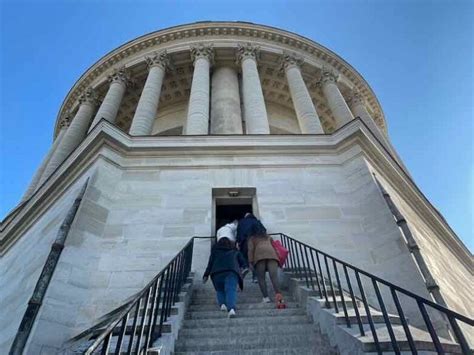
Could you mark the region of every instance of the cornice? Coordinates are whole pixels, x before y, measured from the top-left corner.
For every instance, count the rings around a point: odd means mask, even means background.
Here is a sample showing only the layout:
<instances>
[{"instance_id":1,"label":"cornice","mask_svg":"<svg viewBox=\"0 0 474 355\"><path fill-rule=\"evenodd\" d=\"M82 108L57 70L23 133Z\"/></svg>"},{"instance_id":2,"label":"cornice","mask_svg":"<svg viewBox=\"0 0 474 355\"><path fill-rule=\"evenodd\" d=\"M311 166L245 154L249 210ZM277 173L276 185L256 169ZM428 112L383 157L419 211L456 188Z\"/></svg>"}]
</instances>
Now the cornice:
<instances>
[{"instance_id":1,"label":"cornice","mask_svg":"<svg viewBox=\"0 0 474 355\"><path fill-rule=\"evenodd\" d=\"M365 124L357 118L331 134L311 135L284 135L274 136L270 135L200 136L143 136L133 137L104 120L100 121L81 144L27 202L15 209L0 225L0 256L4 253L47 209L73 182L86 173L88 168L100 157L105 147L120 157L130 159L144 157L156 157L192 155L210 155L215 156L256 154L260 156L268 154L317 156L340 155L358 145L363 155L385 180L390 183L420 216L436 232L436 236L451 250L468 269L472 271L472 255L452 230L436 209L432 206L408 175ZM260 160L255 162L255 166L261 166L266 164ZM320 159L317 164L324 164L325 159Z\"/></svg>"},{"instance_id":2,"label":"cornice","mask_svg":"<svg viewBox=\"0 0 474 355\"><path fill-rule=\"evenodd\" d=\"M84 73L72 87L62 104L57 117L55 128L55 136L59 130L59 122L64 112L73 108L83 91L94 83L96 79L106 74L113 68L126 64L126 60L140 52L147 53L153 50L165 50L172 44L180 41L195 44L199 41L233 37L237 43L250 43L252 39L265 41L289 50L315 57L336 70L353 84L355 89L359 90L366 98L368 103L374 111L377 123L386 132L386 123L382 109L375 94L361 75L348 63L335 53L310 39L294 33L273 27L244 22L197 22L188 24L172 27L147 34L130 41L113 50L101 58Z\"/></svg>"}]
</instances>

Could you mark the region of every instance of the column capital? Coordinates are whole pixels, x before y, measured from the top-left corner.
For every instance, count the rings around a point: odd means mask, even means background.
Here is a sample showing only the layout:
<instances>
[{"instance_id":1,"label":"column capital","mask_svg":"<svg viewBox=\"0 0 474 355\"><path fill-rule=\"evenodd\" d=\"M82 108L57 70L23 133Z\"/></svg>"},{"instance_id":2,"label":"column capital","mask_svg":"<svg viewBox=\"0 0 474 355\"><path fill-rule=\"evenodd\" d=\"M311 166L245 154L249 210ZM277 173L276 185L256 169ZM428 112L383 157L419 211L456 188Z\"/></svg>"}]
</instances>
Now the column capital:
<instances>
[{"instance_id":1,"label":"column capital","mask_svg":"<svg viewBox=\"0 0 474 355\"><path fill-rule=\"evenodd\" d=\"M94 107L98 105L99 103L98 97L97 94L94 89L88 87L82 94L79 98L79 103L82 104L88 104Z\"/></svg>"},{"instance_id":2,"label":"column capital","mask_svg":"<svg viewBox=\"0 0 474 355\"><path fill-rule=\"evenodd\" d=\"M360 104L365 105L365 100L363 96L358 90L354 89L353 89L348 100L348 102L350 106L354 106Z\"/></svg>"},{"instance_id":3,"label":"column capital","mask_svg":"<svg viewBox=\"0 0 474 355\"><path fill-rule=\"evenodd\" d=\"M332 68L327 67L323 67L321 71L321 76L318 82L322 85L329 83L337 83L339 76L339 74Z\"/></svg>"},{"instance_id":4,"label":"column capital","mask_svg":"<svg viewBox=\"0 0 474 355\"><path fill-rule=\"evenodd\" d=\"M243 59L248 58L252 58L255 60L259 59L260 53L260 48L259 46L255 46L250 43L246 43L244 44L238 44L237 53L237 62L241 62Z\"/></svg>"},{"instance_id":5,"label":"column capital","mask_svg":"<svg viewBox=\"0 0 474 355\"><path fill-rule=\"evenodd\" d=\"M191 47L191 57L194 63L197 59L201 58L205 58L208 59L211 64L213 63L214 59L214 51L212 47L212 45L208 45L200 44L199 45Z\"/></svg>"},{"instance_id":6,"label":"column capital","mask_svg":"<svg viewBox=\"0 0 474 355\"><path fill-rule=\"evenodd\" d=\"M166 50L161 52L156 52L151 56L146 56L145 59L149 69L156 66L161 68L165 70L170 67L171 62Z\"/></svg>"},{"instance_id":7,"label":"column capital","mask_svg":"<svg viewBox=\"0 0 474 355\"><path fill-rule=\"evenodd\" d=\"M283 53L283 55L280 61L281 61L281 69L286 70L292 67L296 67L300 68L303 63L304 63L304 59L294 53L290 53L286 52L287 53Z\"/></svg>"},{"instance_id":8,"label":"column capital","mask_svg":"<svg viewBox=\"0 0 474 355\"><path fill-rule=\"evenodd\" d=\"M62 129L69 127L70 124L73 117L72 112L68 110L62 117L59 122L59 126L61 130Z\"/></svg>"},{"instance_id":9,"label":"column capital","mask_svg":"<svg viewBox=\"0 0 474 355\"><path fill-rule=\"evenodd\" d=\"M124 66L113 70L111 74L108 75L108 80L110 83L117 82L121 83L128 87L132 84L129 73Z\"/></svg>"}]
</instances>

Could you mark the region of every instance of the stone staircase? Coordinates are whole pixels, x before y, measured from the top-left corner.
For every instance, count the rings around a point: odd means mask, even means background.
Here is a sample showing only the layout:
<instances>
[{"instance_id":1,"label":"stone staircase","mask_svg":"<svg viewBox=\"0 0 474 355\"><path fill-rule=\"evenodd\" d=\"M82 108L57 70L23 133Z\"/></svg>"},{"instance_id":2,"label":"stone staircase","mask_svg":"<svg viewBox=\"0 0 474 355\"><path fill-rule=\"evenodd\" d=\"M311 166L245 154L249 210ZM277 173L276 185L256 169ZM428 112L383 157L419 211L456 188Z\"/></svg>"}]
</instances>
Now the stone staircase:
<instances>
[{"instance_id":1,"label":"stone staircase","mask_svg":"<svg viewBox=\"0 0 474 355\"><path fill-rule=\"evenodd\" d=\"M335 294L338 307L337 313L334 304L334 298L328 293L329 306L319 291L306 286L306 281L290 273L285 273L285 279L291 294L297 302L303 306L317 329L328 339L330 344L334 346L340 354L375 354L379 353L372 335L365 308L361 300L356 299L356 307L361 318L365 336L360 335L356 314L349 293L343 292L344 301L350 321L351 327L347 326L342 304L343 304L341 295L337 290ZM369 306L369 310L374 324L381 352L385 354L394 354L388 330L381 311ZM438 354L428 332L408 324L419 354ZM412 354L400 318L396 315L388 314L393 331L399 345L401 354ZM458 344L450 340L440 337L440 341L446 354L462 354L462 349ZM326 287L330 288L327 282Z\"/></svg>"},{"instance_id":2,"label":"stone staircase","mask_svg":"<svg viewBox=\"0 0 474 355\"><path fill-rule=\"evenodd\" d=\"M215 292L210 281L204 285L195 285L187 311L175 345L175 355L201 355L208 354L219 355L258 354L337 354L336 350L329 345L329 340L318 331L304 309L295 300L288 292L283 292L287 305L287 309L276 309L275 303L262 303L262 297L257 284L251 282L248 276L244 283L244 291L238 293L237 312L236 318L228 319L227 312L220 311L217 305ZM267 280L268 287L271 291L271 283Z\"/></svg>"},{"instance_id":3,"label":"stone staircase","mask_svg":"<svg viewBox=\"0 0 474 355\"><path fill-rule=\"evenodd\" d=\"M149 286L128 300L120 307L99 319L97 324L69 341L63 349L63 354L114 354L189 355L208 354L212 355L255 354L400 354L463 354L460 344L451 340L445 323L440 323L441 328L436 330L440 343L438 352L431 336L426 329L413 326L407 317L404 324L398 314L384 313L385 308L377 308L376 302L365 304L364 291L358 295L355 288L348 293L345 287L335 283L327 273L321 274L307 266L303 268L286 267L285 272L280 272L281 284L287 308L277 310L274 303L262 303L262 298L258 285L251 282L249 275L244 283L244 291L238 293L237 316L228 320L227 313L220 310L216 301L216 295L211 281L203 285L200 276L187 272L181 280L180 287L174 287L177 278L169 277L170 283L164 282L161 288ZM413 352L406 334L412 334ZM465 346L464 354L473 354L472 350ZM158 276L167 281L163 270ZM369 319L368 310L373 323L369 325ZM392 343L390 333L397 340ZM474 322L464 317L467 324ZM267 280L268 287L271 292L271 283ZM155 317L159 322L150 322ZM373 335L374 330L377 337L377 342ZM361 335L360 328L366 333ZM172 270L170 263L167 270ZM145 349L148 340L150 345Z\"/></svg>"}]
</instances>

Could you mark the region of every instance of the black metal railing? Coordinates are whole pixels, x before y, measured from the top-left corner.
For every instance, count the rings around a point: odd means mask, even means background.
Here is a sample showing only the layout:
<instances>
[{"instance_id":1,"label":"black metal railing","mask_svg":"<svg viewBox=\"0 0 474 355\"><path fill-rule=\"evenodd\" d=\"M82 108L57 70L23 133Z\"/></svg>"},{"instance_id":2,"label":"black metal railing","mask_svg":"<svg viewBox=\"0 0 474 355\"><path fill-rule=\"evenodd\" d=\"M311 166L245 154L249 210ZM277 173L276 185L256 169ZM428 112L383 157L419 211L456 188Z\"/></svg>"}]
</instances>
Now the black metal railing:
<instances>
[{"instance_id":1,"label":"black metal railing","mask_svg":"<svg viewBox=\"0 0 474 355\"><path fill-rule=\"evenodd\" d=\"M412 353L417 354L417 344L409 326L404 305L411 302L419 312L426 329L429 333L435 350L440 354L450 353L440 339L439 333L430 317L435 311L441 314L440 319L446 320L450 327L448 335L453 335L453 341L459 345L463 354L473 354L458 322L474 327L474 320L448 309L354 266L281 233L271 234L280 238L283 245L289 250L289 256L284 269L295 274L297 278L303 279L308 288L318 292L320 298L325 301L326 306L334 309L338 314L341 305L347 327L352 327L353 323L357 323L361 337L365 335L364 323L368 323L370 331L378 353L382 353L382 348L371 311L371 307L380 311L390 339L391 350L397 354L401 354L400 336L397 340L393 327L391 317L387 310L388 306L397 311L406 339ZM349 316L346 303L351 304L355 314L355 320ZM377 301L369 305L368 294L373 295ZM364 318L358 308L357 303L362 303L365 316ZM385 300L382 294L381 287L385 287ZM336 294L339 296L339 303ZM388 294L391 299L387 299Z\"/></svg>"},{"instance_id":2,"label":"black metal railing","mask_svg":"<svg viewBox=\"0 0 474 355\"><path fill-rule=\"evenodd\" d=\"M104 328L99 334L95 334L92 344L82 353L87 354L107 354L111 353L118 354L136 354L145 353L162 334L164 330L165 323L171 314L172 307L178 299L179 294L190 273L191 269L194 241L194 236L163 269L153 280L128 303Z\"/></svg>"}]
</instances>

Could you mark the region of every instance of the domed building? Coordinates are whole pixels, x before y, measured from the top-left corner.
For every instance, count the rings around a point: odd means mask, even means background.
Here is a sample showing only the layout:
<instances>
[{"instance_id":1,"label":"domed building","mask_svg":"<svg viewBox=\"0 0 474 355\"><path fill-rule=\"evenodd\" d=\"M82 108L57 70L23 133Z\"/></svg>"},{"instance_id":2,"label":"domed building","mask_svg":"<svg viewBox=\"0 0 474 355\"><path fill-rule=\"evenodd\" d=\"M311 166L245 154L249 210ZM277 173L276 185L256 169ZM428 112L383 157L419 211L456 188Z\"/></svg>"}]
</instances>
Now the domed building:
<instances>
[{"instance_id":1,"label":"domed building","mask_svg":"<svg viewBox=\"0 0 474 355\"><path fill-rule=\"evenodd\" d=\"M313 323L306 324L333 353L347 353L388 350L413 351L415 342L424 351L465 351L473 339L472 255L415 184L389 140L386 118L374 92L360 74L337 54L304 36L272 27L242 22L201 22L164 29L139 37L115 49L93 64L71 88L58 112L52 146L37 171L20 204L1 223L1 276L0 353L51 354L81 348L85 353L106 352L121 341L119 327L125 313L123 334L148 333L146 340L131 340L130 354L153 349L162 354L175 350L179 353L230 351L222 341L193 347L191 331L178 333L182 324L203 309L174 297L170 303L176 310L167 338L150 323L129 331L127 325L138 299L137 316L145 294L158 302L149 312L150 320L159 313L161 288L197 294L185 281L204 272L213 238L194 238L191 251L179 255L192 236L211 237L219 227L250 212L260 219L270 233L277 233L291 253L283 277L297 306L270 315L296 317L292 312L311 312ZM267 349L288 353L284 344L249 343L257 352ZM328 315L338 317L337 301L349 328L335 328ZM360 281L358 270L353 289L346 269L354 267L369 278ZM360 302L361 312L345 310L352 295L352 306ZM414 328L411 344L404 315ZM214 334L210 314L208 329L199 337ZM338 291L332 294L336 312L331 312L329 289ZM314 353L314 343L296 353ZM178 254L180 265L167 268ZM288 333L288 344L301 344ZM395 292L403 294L399 303L392 297ZM178 282L168 287L165 276ZM379 282L387 287L380 290L372 285ZM83 333L96 335L83 342ZM289 322L289 317L271 322ZM139 318L145 322L147 309ZM367 315L372 306L373 319Z\"/></svg>"}]
</instances>

